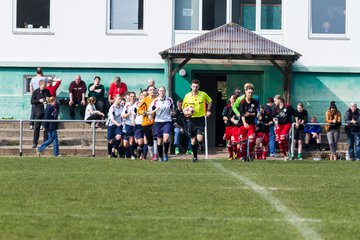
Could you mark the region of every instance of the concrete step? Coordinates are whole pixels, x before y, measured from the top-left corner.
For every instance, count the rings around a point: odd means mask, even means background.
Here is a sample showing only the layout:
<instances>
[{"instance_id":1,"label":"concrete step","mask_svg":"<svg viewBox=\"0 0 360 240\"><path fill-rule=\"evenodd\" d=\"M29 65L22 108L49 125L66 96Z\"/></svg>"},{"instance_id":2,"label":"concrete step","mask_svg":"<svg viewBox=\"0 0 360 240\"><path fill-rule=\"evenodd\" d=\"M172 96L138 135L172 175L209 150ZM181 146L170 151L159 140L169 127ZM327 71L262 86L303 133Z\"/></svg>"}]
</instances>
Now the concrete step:
<instances>
[{"instance_id":1,"label":"concrete step","mask_svg":"<svg viewBox=\"0 0 360 240\"><path fill-rule=\"evenodd\" d=\"M59 129L58 132L58 138L87 138L91 139L92 137L92 130L88 128L89 129ZM18 129L14 130L15 129L0 129L0 139L19 138L20 133ZM96 138L105 139L106 139L106 135L107 133L106 129L97 129L96 132ZM33 137L34 131L32 130L24 129L23 134L23 138L28 138ZM43 132L42 130L39 135L42 136Z\"/></svg>"},{"instance_id":2,"label":"concrete step","mask_svg":"<svg viewBox=\"0 0 360 240\"><path fill-rule=\"evenodd\" d=\"M86 129L90 128L90 124L78 122L62 122L60 123L59 124L59 129ZM19 129L20 127L20 123L18 122L0 122L0 129ZM29 129L29 122L25 122L27 123L23 123L23 129Z\"/></svg>"}]
</instances>

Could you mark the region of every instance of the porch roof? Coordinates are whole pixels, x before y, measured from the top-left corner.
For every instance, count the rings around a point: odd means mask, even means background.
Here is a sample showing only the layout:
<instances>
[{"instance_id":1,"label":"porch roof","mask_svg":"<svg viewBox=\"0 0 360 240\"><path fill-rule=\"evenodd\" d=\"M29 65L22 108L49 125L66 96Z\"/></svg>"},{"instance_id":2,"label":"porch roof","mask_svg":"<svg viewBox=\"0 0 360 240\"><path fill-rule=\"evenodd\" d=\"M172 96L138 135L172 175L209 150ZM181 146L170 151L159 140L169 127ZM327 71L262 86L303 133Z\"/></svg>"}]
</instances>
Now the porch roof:
<instances>
[{"instance_id":1,"label":"porch roof","mask_svg":"<svg viewBox=\"0 0 360 240\"><path fill-rule=\"evenodd\" d=\"M284 60L293 62L300 58L300 54L275 42L265 38L237 24L230 22L202 35L163 51L159 53L163 59L184 58L219 59L231 59L254 60Z\"/></svg>"}]
</instances>

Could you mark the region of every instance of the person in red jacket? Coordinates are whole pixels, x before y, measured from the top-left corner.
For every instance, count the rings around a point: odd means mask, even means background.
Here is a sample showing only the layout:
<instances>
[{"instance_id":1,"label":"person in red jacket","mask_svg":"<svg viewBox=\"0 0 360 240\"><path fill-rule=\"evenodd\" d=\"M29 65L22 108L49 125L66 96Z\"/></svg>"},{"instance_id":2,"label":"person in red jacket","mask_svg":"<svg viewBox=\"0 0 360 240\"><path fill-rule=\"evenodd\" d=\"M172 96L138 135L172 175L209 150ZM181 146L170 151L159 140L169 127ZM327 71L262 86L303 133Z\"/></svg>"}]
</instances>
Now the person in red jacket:
<instances>
[{"instance_id":1,"label":"person in red jacket","mask_svg":"<svg viewBox=\"0 0 360 240\"><path fill-rule=\"evenodd\" d=\"M122 82L120 77L118 76L117 75L114 79L113 83L111 83L108 94L108 101L110 105L114 103L116 95L120 95L120 97L124 97L124 93L127 92L127 85L123 82Z\"/></svg>"},{"instance_id":2,"label":"person in red jacket","mask_svg":"<svg viewBox=\"0 0 360 240\"><path fill-rule=\"evenodd\" d=\"M46 89L49 90L51 98L52 97L56 97L56 92L61 83L62 80L60 79L56 79L48 78L47 84L46 85ZM52 83L56 82L55 83L55 84Z\"/></svg>"}]
</instances>

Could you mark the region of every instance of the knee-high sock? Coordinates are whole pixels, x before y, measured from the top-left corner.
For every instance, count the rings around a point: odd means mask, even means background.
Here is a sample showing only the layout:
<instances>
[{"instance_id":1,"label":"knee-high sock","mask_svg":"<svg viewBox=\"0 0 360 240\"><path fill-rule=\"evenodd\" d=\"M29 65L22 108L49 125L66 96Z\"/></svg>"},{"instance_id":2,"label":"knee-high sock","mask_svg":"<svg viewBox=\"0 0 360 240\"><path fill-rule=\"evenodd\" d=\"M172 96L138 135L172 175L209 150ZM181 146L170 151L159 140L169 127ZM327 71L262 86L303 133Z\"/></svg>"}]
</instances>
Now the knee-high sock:
<instances>
[{"instance_id":1,"label":"knee-high sock","mask_svg":"<svg viewBox=\"0 0 360 240\"><path fill-rule=\"evenodd\" d=\"M170 142L165 142L164 145L164 149L165 155L168 155L169 152Z\"/></svg>"},{"instance_id":2,"label":"knee-high sock","mask_svg":"<svg viewBox=\"0 0 360 240\"><path fill-rule=\"evenodd\" d=\"M197 154L198 146L196 143L195 145L191 145L193 153L193 157L196 158L197 158Z\"/></svg>"},{"instance_id":3,"label":"knee-high sock","mask_svg":"<svg viewBox=\"0 0 360 240\"><path fill-rule=\"evenodd\" d=\"M249 155L253 155L254 145L255 147L255 142L252 140L248 142L249 146Z\"/></svg>"},{"instance_id":4,"label":"knee-high sock","mask_svg":"<svg viewBox=\"0 0 360 240\"><path fill-rule=\"evenodd\" d=\"M228 150L229 154L229 157L233 157L233 146L231 145L227 145Z\"/></svg>"},{"instance_id":5,"label":"knee-high sock","mask_svg":"<svg viewBox=\"0 0 360 240\"><path fill-rule=\"evenodd\" d=\"M154 153L153 146L148 145L148 149L151 159L153 157Z\"/></svg>"},{"instance_id":6,"label":"knee-high sock","mask_svg":"<svg viewBox=\"0 0 360 240\"><path fill-rule=\"evenodd\" d=\"M163 155L163 145L161 144L162 145L158 144L157 149L159 157L161 157L162 159Z\"/></svg>"},{"instance_id":7,"label":"knee-high sock","mask_svg":"<svg viewBox=\"0 0 360 240\"><path fill-rule=\"evenodd\" d=\"M114 139L112 147L115 149L118 149L119 146L121 141L116 139Z\"/></svg>"},{"instance_id":8,"label":"knee-high sock","mask_svg":"<svg viewBox=\"0 0 360 240\"><path fill-rule=\"evenodd\" d=\"M143 156L145 159L148 151L148 145L147 144L143 144L143 148L142 153L143 151Z\"/></svg>"},{"instance_id":9,"label":"knee-high sock","mask_svg":"<svg viewBox=\"0 0 360 240\"><path fill-rule=\"evenodd\" d=\"M258 159L262 159L262 150L260 146L256 146L255 148L256 158Z\"/></svg>"},{"instance_id":10,"label":"knee-high sock","mask_svg":"<svg viewBox=\"0 0 360 240\"><path fill-rule=\"evenodd\" d=\"M112 146L113 144L108 142L107 148L108 150L108 155L111 155L112 151Z\"/></svg>"},{"instance_id":11,"label":"knee-high sock","mask_svg":"<svg viewBox=\"0 0 360 240\"><path fill-rule=\"evenodd\" d=\"M288 145L286 140L285 139L281 139L280 141L279 139L279 147L283 155L286 156L288 151Z\"/></svg>"},{"instance_id":12,"label":"knee-high sock","mask_svg":"<svg viewBox=\"0 0 360 240\"><path fill-rule=\"evenodd\" d=\"M262 153L262 159L265 160L266 160L267 154L267 150L263 150ZM267 145L266 147L263 149L267 149Z\"/></svg>"},{"instance_id":13,"label":"knee-high sock","mask_svg":"<svg viewBox=\"0 0 360 240\"><path fill-rule=\"evenodd\" d=\"M243 141L242 143L241 141L241 148L242 154L240 154L244 157L247 156L247 141Z\"/></svg>"},{"instance_id":14,"label":"knee-high sock","mask_svg":"<svg viewBox=\"0 0 360 240\"><path fill-rule=\"evenodd\" d=\"M131 157L131 153L130 146L126 147L124 147L125 149L125 154L126 158L130 158Z\"/></svg>"},{"instance_id":15,"label":"knee-high sock","mask_svg":"<svg viewBox=\"0 0 360 240\"><path fill-rule=\"evenodd\" d=\"M157 139L154 139L153 142L153 154L158 154L158 148Z\"/></svg>"},{"instance_id":16,"label":"knee-high sock","mask_svg":"<svg viewBox=\"0 0 360 240\"><path fill-rule=\"evenodd\" d=\"M130 146L130 154L131 156L135 156L135 152L136 146L135 144L130 144L129 148Z\"/></svg>"}]
</instances>

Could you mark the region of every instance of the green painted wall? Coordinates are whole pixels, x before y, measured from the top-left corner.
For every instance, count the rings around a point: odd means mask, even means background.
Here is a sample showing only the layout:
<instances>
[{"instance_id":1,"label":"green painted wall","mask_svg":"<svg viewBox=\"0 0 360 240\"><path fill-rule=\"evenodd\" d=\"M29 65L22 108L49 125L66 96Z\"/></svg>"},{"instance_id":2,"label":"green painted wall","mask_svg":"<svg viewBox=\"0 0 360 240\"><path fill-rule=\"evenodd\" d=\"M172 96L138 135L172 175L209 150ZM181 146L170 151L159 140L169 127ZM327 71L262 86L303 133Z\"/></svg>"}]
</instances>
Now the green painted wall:
<instances>
[{"instance_id":1,"label":"green painted wall","mask_svg":"<svg viewBox=\"0 0 360 240\"><path fill-rule=\"evenodd\" d=\"M271 96L272 97L278 94L283 92L283 76L275 67L266 65L239 65L225 66L221 64L216 65L214 64L187 64L184 68L187 72L186 76L182 77L177 73L174 79L174 90L173 95L175 100L182 98L190 91L190 85L191 81L194 77L195 73L222 73L229 74L229 78L233 78L236 73L240 75L245 72L254 72L261 73L262 77L262 86L260 100L261 104L265 103L266 99ZM238 87L243 88L243 84L239 83ZM201 82L201 86L207 83L205 82ZM178 65L174 65L174 69L175 67ZM257 91L255 88L255 94Z\"/></svg>"},{"instance_id":2,"label":"green painted wall","mask_svg":"<svg viewBox=\"0 0 360 240\"><path fill-rule=\"evenodd\" d=\"M102 79L101 83L108 89L115 76L120 76L127 85L129 90L139 92L140 88L145 88L147 85L147 80L151 78L155 79L157 86L164 85L167 87L167 81L164 76L164 68L146 69L130 69L102 68L44 68L44 75L54 75L58 78L62 78L62 83L56 93L61 96L67 96L69 85L76 75L80 74L83 80L88 84L93 82L94 76L98 75ZM35 67L30 68L0 67L0 117L13 117L17 119L28 119L30 115L30 99L31 97L29 93L24 93L24 75L33 75L35 72ZM68 118L68 110L66 106L62 106L60 117L64 119Z\"/></svg>"},{"instance_id":3,"label":"green painted wall","mask_svg":"<svg viewBox=\"0 0 360 240\"><path fill-rule=\"evenodd\" d=\"M294 72L291 92L292 96L292 103L294 108L298 102L302 102L309 113L309 115L313 115L317 116L319 122L324 122L325 118L325 113L329 107L330 101L336 101L337 106L343 117L345 112L349 107L350 103L353 102L360 104L360 73L334 73L312 72Z\"/></svg>"}]
</instances>

